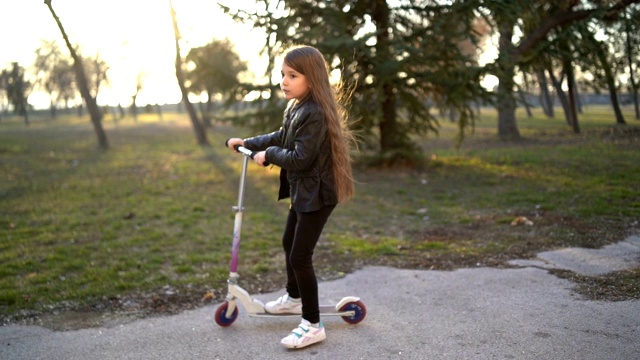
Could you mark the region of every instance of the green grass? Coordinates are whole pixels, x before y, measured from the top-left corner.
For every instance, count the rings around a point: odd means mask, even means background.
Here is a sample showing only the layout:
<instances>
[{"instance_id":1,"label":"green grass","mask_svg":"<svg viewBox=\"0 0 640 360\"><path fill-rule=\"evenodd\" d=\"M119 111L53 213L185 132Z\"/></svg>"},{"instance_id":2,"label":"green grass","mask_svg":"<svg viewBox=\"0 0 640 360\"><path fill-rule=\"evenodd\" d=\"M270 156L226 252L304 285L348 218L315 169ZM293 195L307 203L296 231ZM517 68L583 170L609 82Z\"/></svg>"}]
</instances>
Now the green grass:
<instances>
[{"instance_id":1,"label":"green grass","mask_svg":"<svg viewBox=\"0 0 640 360\"><path fill-rule=\"evenodd\" d=\"M217 124L208 134L212 147L198 147L186 115L166 114L161 122L146 114L137 122L105 123L112 149L99 151L88 118L62 117L54 121L35 118L28 129L16 119L0 121L0 313L7 315L22 309L44 310L61 302L84 304L121 295L153 292L167 285L180 289L213 290L219 298L223 294L229 265L232 230L241 158L222 147L225 137L252 135L246 131ZM440 137L419 138L429 159L422 168L388 170L356 168L357 198L335 210L318 250L318 269L350 270L346 262L373 263L386 259L387 263L423 267L434 257L471 258L530 248L540 249L563 245L589 245L595 234L609 234L605 241L616 241L640 214L640 157L638 133L626 135L613 125L612 113L596 107L584 115L582 135L572 135L562 120L520 117L519 126L526 141L518 144L497 142L495 134L495 113L484 109L475 131L459 149L454 146L455 126L443 121ZM261 169L250 163L242 237L240 272L246 280L282 277L281 232L287 210L286 202L276 203L278 169ZM530 217L536 225L530 228L509 226L513 217L521 215ZM632 127L639 125L628 112L627 119Z\"/></svg>"},{"instance_id":2,"label":"green grass","mask_svg":"<svg viewBox=\"0 0 640 360\"><path fill-rule=\"evenodd\" d=\"M230 244L234 214L231 209L237 198L239 158L221 151L221 146L203 149L195 145L185 119L112 126L107 129L112 148L106 152L96 150L91 127L74 119L60 119L55 122L39 122L26 129L21 124L3 124L0 140L1 171L0 194L2 201L0 228L1 243L0 260L0 305L12 309L49 304L65 300L82 301L129 291L149 291L165 284L222 284L227 274ZM276 185L265 182L262 189L253 185L248 191L251 212L246 215L245 237L262 239L242 245L250 260L254 248L257 256L272 256L277 249L266 249L265 241L275 242L279 217L273 206L266 206L266 198L273 199L267 192L274 191ZM222 145L221 137L213 137L211 141Z\"/></svg>"}]
</instances>

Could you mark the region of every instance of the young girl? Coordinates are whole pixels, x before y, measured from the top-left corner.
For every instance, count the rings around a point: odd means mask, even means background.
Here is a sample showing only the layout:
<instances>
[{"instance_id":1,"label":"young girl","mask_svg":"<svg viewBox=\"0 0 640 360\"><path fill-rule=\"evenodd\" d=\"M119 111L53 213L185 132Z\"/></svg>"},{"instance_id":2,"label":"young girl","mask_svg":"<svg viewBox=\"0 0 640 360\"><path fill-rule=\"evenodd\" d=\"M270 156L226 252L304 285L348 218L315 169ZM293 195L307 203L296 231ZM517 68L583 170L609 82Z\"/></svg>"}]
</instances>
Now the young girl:
<instances>
[{"instance_id":1,"label":"young girl","mask_svg":"<svg viewBox=\"0 0 640 360\"><path fill-rule=\"evenodd\" d=\"M246 139L230 138L227 143L232 151L237 144L257 152L253 160L263 167L265 162L281 167L279 199L290 198L290 208L282 241L286 257L287 282L285 295L264 305L269 313L287 313L302 314L301 324L280 342L288 348L301 348L321 341L326 338L324 326L320 320L317 282L312 261L314 250L324 226L332 211L338 203L348 200L354 193L349 145L352 138L346 123L346 114L342 112L338 99L329 81L328 67L322 55L315 47L301 46L290 49L286 54L281 70L282 76L281 88L289 104L284 113L283 125L278 131Z\"/></svg>"}]
</instances>

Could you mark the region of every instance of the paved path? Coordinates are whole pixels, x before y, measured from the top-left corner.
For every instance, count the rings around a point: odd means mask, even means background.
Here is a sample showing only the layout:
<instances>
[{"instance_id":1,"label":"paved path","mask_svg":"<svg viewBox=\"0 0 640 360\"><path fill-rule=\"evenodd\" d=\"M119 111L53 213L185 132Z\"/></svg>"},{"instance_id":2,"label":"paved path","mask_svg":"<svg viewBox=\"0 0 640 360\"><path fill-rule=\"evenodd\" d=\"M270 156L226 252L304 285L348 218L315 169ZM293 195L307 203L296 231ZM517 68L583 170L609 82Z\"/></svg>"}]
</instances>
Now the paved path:
<instances>
[{"instance_id":1,"label":"paved path","mask_svg":"<svg viewBox=\"0 0 640 360\"><path fill-rule=\"evenodd\" d=\"M248 317L243 310L234 324L227 328L219 328L212 319L217 306L208 306L173 316L145 319L117 326L58 332L35 326L0 326L0 359L66 359L119 359L298 359L303 356L312 359L569 359L584 360L595 359L640 360L640 301L603 302L585 300L571 291L572 283L550 274L545 268L565 268L573 271L602 274L608 271L639 266L640 237L631 237L623 242L598 250L563 249L558 252L542 253L538 260L513 262L523 267L512 269L476 268L450 271L401 270L383 267L367 267L341 279L320 284L321 303L332 303L347 295L360 296L369 310L363 323L350 325L335 317L324 317L328 337L325 342L300 350L286 350L278 341L299 323L295 318L262 319ZM280 293L258 295L261 300L269 300Z\"/></svg>"}]
</instances>

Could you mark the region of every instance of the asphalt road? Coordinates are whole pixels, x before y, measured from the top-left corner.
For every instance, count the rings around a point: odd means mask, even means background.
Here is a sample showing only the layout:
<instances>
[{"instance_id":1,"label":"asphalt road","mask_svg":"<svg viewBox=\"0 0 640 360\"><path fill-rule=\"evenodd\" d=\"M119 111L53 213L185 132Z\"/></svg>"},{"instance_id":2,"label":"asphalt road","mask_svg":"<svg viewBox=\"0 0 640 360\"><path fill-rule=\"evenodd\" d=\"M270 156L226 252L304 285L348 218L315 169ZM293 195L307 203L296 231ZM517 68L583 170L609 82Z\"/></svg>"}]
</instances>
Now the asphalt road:
<instances>
[{"instance_id":1,"label":"asphalt road","mask_svg":"<svg viewBox=\"0 0 640 360\"><path fill-rule=\"evenodd\" d=\"M217 304L171 316L145 319L115 326L59 332L36 326L0 326L0 359L12 360L25 359L101 359L297 359L303 357L317 359L546 359L578 360L599 359L640 359L640 301L603 302L585 300L572 291L573 283L548 273L547 268L562 268L591 275L639 266L640 237L631 237L625 241L599 250L567 249L540 254L538 259L512 262L521 268L505 269L479 268L443 271L401 270L383 267L367 267L338 280L320 283L321 303L333 303L348 295L359 296L367 307L367 318L359 324L351 326L338 317L324 317L328 340L304 349L288 351L278 341L299 323L297 318L264 319L248 317L242 308L236 322L227 328L218 327L213 319ZM256 296L264 301L278 297L280 292Z\"/></svg>"}]
</instances>

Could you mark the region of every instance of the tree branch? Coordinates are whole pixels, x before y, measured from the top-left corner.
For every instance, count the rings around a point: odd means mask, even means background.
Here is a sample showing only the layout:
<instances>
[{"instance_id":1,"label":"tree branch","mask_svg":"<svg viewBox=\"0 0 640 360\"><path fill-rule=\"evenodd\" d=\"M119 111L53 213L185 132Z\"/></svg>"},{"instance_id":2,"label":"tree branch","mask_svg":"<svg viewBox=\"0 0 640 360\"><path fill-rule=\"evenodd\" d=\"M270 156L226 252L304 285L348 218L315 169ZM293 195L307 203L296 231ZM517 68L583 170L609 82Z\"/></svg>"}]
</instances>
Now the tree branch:
<instances>
[{"instance_id":1,"label":"tree branch","mask_svg":"<svg viewBox=\"0 0 640 360\"><path fill-rule=\"evenodd\" d=\"M640 3L640 0L620 0L608 9L595 9L574 11L573 8L578 5L577 2L568 9L559 10L552 15L536 29L527 35L516 49L516 56L521 56L534 48L534 46L544 39L550 31L559 26L584 19L600 11L604 11L604 17L609 17L613 16L630 5L636 3Z\"/></svg>"}]
</instances>

